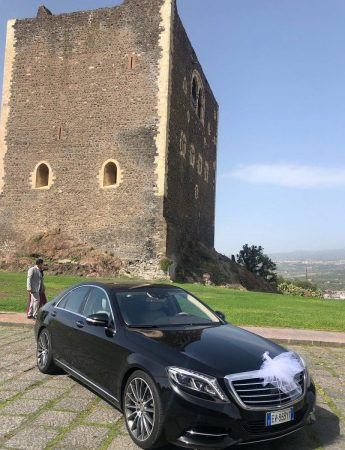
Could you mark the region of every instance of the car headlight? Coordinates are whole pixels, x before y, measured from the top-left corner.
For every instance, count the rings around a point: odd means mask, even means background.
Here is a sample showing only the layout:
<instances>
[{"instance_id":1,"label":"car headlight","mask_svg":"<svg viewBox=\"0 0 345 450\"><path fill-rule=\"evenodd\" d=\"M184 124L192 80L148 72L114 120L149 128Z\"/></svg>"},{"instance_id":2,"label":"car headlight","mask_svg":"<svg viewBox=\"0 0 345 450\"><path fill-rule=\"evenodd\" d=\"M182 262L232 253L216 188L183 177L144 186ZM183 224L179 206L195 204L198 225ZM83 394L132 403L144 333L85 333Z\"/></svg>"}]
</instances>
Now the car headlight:
<instances>
[{"instance_id":1,"label":"car headlight","mask_svg":"<svg viewBox=\"0 0 345 450\"><path fill-rule=\"evenodd\" d=\"M311 378L309 372L308 367L305 361L299 354L295 352L296 359L299 361L303 368L305 372L306 387L309 387L311 383Z\"/></svg>"},{"instance_id":2,"label":"car headlight","mask_svg":"<svg viewBox=\"0 0 345 450\"><path fill-rule=\"evenodd\" d=\"M217 382L216 378L212 377L196 372L186 369L175 367L168 367L167 369L171 382L177 385L187 391L194 391L192 393L197 394L197 393L212 397L212 398L217 400L228 401L227 397L225 396Z\"/></svg>"},{"instance_id":3,"label":"car headlight","mask_svg":"<svg viewBox=\"0 0 345 450\"><path fill-rule=\"evenodd\" d=\"M294 354L295 358L299 361L303 368L306 369L307 367L304 359L296 352L294 352Z\"/></svg>"}]
</instances>

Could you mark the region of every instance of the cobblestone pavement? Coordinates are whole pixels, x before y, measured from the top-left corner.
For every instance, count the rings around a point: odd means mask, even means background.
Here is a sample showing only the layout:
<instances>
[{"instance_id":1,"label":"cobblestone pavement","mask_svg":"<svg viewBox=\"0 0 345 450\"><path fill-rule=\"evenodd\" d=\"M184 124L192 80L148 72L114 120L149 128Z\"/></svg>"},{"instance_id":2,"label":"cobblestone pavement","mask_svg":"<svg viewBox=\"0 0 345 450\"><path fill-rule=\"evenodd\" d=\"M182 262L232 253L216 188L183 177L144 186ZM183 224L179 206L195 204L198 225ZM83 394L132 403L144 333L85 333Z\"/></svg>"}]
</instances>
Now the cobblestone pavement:
<instances>
[{"instance_id":1,"label":"cobblestone pavement","mask_svg":"<svg viewBox=\"0 0 345 450\"><path fill-rule=\"evenodd\" d=\"M41 374L36 368L35 357L35 345L32 329L13 327L0 327L0 450L9 449L102 449L120 450L125 449L138 449L127 435L121 414L89 390L67 376L49 376ZM314 450L318 449L345 450L345 348L315 347L298 346L296 348L308 363L318 389L317 423L291 436L273 443L240 447L247 450Z\"/></svg>"}]
</instances>

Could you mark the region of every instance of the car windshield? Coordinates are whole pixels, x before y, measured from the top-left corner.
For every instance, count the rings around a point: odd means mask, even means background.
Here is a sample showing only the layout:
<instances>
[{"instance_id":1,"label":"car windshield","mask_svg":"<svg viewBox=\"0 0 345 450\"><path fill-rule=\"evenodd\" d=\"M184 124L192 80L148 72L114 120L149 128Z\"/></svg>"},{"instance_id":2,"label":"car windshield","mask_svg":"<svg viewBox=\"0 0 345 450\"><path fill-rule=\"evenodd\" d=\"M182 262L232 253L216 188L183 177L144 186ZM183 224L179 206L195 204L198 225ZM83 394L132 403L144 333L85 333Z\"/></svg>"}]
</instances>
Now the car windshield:
<instances>
[{"instance_id":1,"label":"car windshield","mask_svg":"<svg viewBox=\"0 0 345 450\"><path fill-rule=\"evenodd\" d=\"M138 327L153 328L166 326L201 325L212 325L221 323L219 318L209 309L198 300L190 294L180 289L158 288L143 288L139 289L117 292L116 295L117 301L123 318L126 324L131 327Z\"/></svg>"}]
</instances>

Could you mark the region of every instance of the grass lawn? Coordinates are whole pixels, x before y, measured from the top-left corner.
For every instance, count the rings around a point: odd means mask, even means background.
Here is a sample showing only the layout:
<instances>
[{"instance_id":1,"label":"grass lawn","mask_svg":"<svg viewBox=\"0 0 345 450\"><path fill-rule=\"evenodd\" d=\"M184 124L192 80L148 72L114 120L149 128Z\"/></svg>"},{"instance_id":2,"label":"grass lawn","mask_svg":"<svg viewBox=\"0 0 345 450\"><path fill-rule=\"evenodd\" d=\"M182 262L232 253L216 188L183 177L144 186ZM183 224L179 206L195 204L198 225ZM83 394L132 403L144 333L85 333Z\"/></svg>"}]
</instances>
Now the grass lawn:
<instances>
[{"instance_id":1,"label":"grass lawn","mask_svg":"<svg viewBox=\"0 0 345 450\"><path fill-rule=\"evenodd\" d=\"M255 292L243 292L226 288L212 287L207 287L196 284L178 284L183 288L193 293L216 310L224 311L228 321L237 325L244 325L276 327L303 328L307 329L341 331L345 331L345 301L313 299ZM25 311L27 298L26 287L26 273L12 273L0 271L0 311ZM80 277L54 276L47 274L45 280L48 299L52 299L61 290L85 279Z\"/></svg>"}]
</instances>

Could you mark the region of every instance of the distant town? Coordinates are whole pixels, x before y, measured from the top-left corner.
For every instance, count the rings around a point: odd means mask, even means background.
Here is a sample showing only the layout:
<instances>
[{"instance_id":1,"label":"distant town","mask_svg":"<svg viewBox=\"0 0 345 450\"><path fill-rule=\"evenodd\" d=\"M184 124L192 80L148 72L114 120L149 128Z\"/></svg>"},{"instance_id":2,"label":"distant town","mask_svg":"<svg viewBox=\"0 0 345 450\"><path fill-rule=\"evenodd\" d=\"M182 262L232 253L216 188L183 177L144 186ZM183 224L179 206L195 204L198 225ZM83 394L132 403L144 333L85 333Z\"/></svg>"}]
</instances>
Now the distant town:
<instances>
[{"instance_id":1,"label":"distant town","mask_svg":"<svg viewBox=\"0 0 345 450\"><path fill-rule=\"evenodd\" d=\"M318 252L297 252L281 254L275 254L271 255L272 259L276 262L278 274L287 279L307 280L316 285L325 292L325 298L332 299L345 299L345 249L331 251L330 250Z\"/></svg>"}]
</instances>

